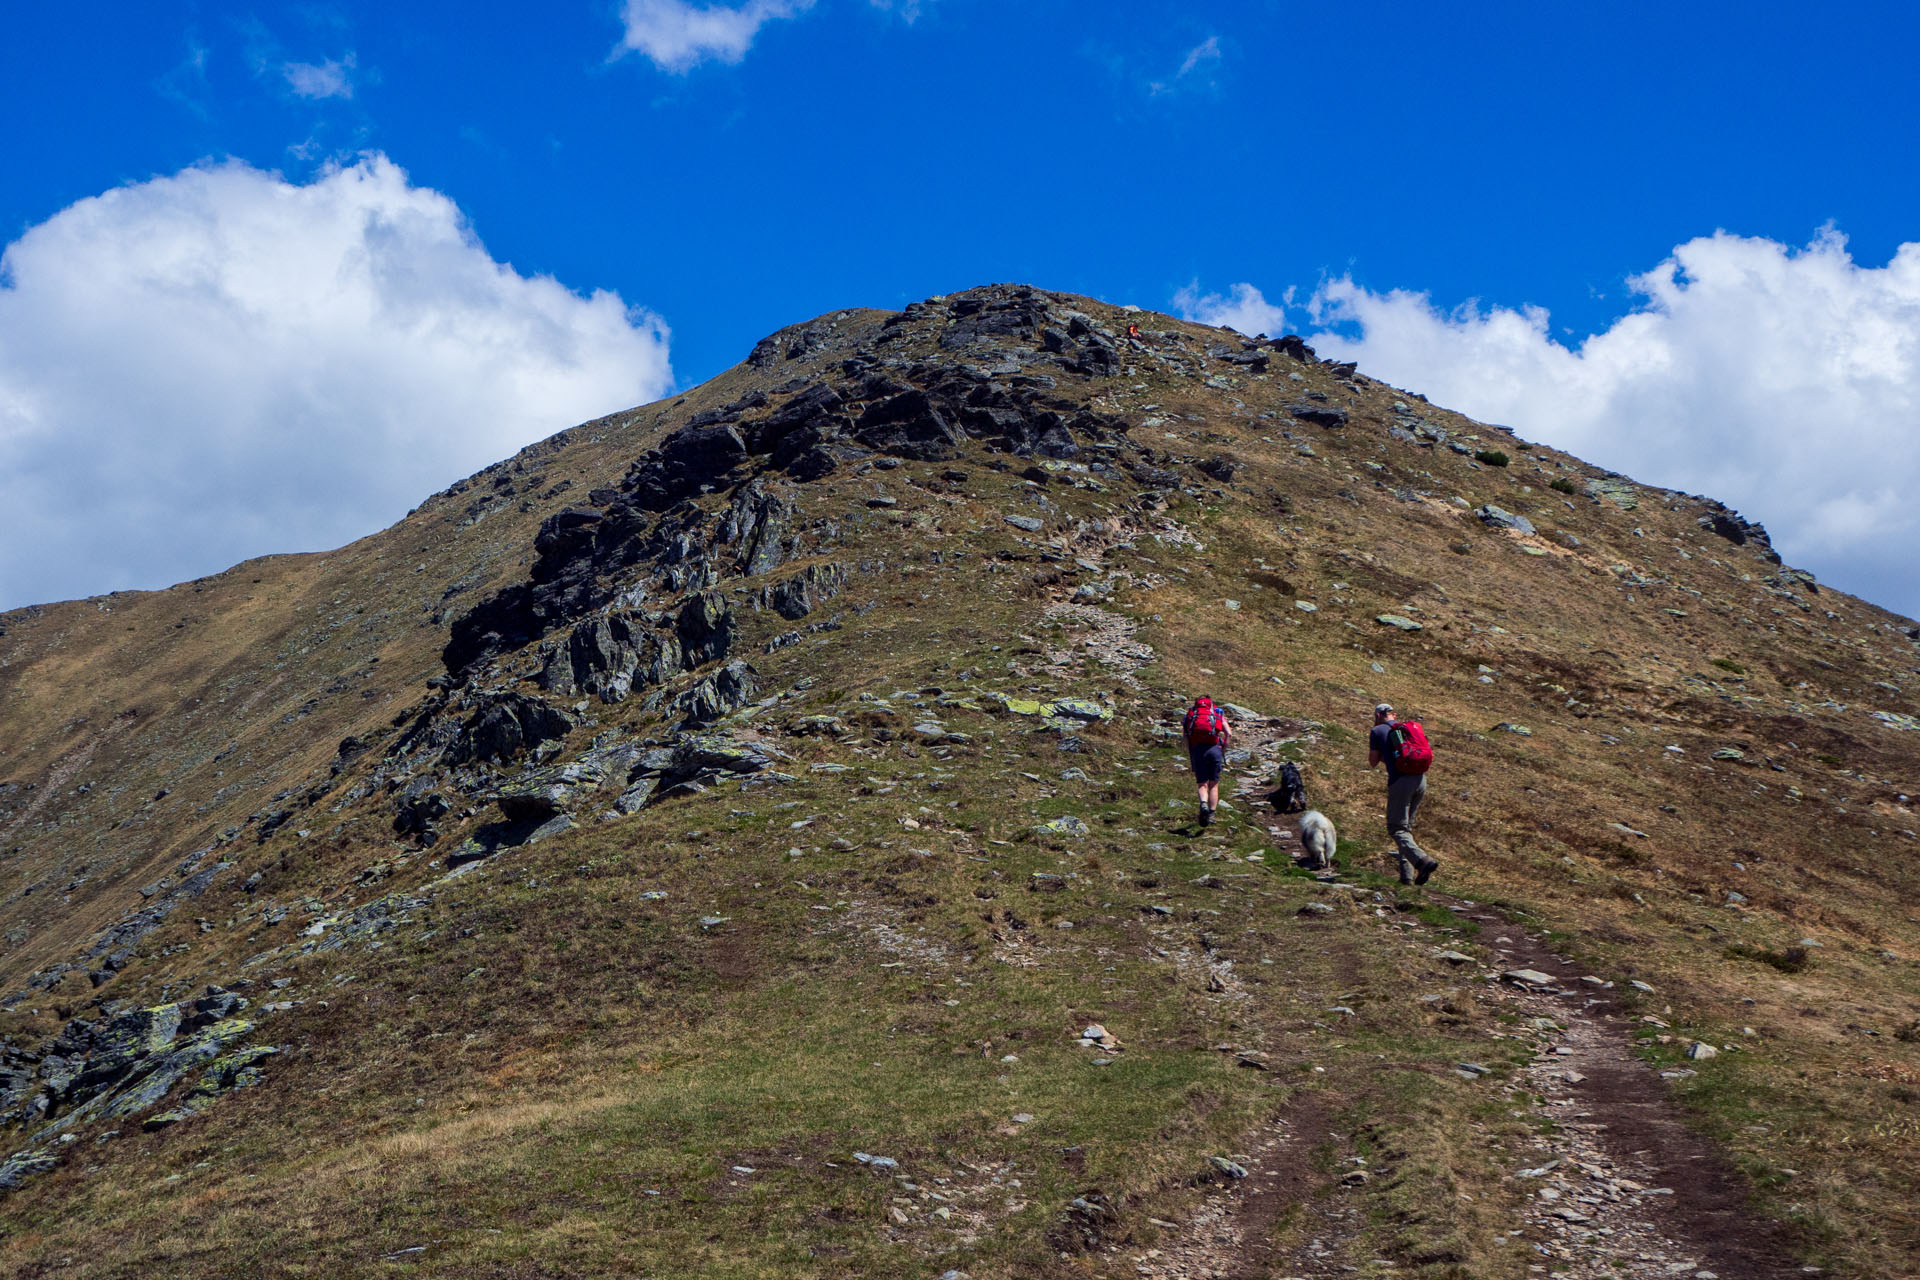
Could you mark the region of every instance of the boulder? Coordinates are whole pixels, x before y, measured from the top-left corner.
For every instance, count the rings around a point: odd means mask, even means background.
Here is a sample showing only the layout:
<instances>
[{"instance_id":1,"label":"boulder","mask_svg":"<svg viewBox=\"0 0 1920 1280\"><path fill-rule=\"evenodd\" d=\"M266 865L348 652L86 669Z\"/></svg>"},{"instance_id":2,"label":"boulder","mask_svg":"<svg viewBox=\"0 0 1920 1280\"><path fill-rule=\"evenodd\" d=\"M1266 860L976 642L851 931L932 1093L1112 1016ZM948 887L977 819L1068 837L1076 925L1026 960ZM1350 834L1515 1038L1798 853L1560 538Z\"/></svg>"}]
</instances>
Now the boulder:
<instances>
[{"instance_id":1,"label":"boulder","mask_svg":"<svg viewBox=\"0 0 1920 1280\"><path fill-rule=\"evenodd\" d=\"M1307 402L1284 405L1284 411L1298 420L1329 429L1342 429L1348 424L1349 416L1345 410Z\"/></svg>"},{"instance_id":2,"label":"boulder","mask_svg":"<svg viewBox=\"0 0 1920 1280\"><path fill-rule=\"evenodd\" d=\"M743 661L735 660L716 672L700 680L675 701L675 707L685 718L685 728L699 728L710 725L746 705L758 691L758 683L751 668Z\"/></svg>"},{"instance_id":3,"label":"boulder","mask_svg":"<svg viewBox=\"0 0 1920 1280\"><path fill-rule=\"evenodd\" d=\"M765 595L766 603L784 618L794 622L805 617L821 604L839 594L846 581L846 569L838 564L810 565L806 570L767 589Z\"/></svg>"},{"instance_id":4,"label":"boulder","mask_svg":"<svg viewBox=\"0 0 1920 1280\"><path fill-rule=\"evenodd\" d=\"M1488 504L1476 509L1474 513L1485 525L1494 528L1513 530L1525 535L1531 535L1536 531L1530 520L1523 516L1508 512L1501 508Z\"/></svg>"},{"instance_id":5,"label":"boulder","mask_svg":"<svg viewBox=\"0 0 1920 1280\"><path fill-rule=\"evenodd\" d=\"M578 792L596 788L605 781L604 771L595 765L577 761L557 767L530 771L504 785L494 797L505 817L514 822L543 822L571 807Z\"/></svg>"}]
</instances>

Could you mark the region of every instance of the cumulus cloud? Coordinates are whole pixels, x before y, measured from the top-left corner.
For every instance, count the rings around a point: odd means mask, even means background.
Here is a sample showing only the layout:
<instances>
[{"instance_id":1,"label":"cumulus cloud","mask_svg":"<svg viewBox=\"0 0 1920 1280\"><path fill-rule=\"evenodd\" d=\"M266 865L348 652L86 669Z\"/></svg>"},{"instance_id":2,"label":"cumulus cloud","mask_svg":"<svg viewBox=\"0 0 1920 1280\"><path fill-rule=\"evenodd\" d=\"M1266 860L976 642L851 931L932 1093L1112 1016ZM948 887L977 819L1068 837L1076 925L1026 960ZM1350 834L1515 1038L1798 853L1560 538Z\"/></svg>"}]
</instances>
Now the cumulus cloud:
<instances>
[{"instance_id":1,"label":"cumulus cloud","mask_svg":"<svg viewBox=\"0 0 1920 1280\"><path fill-rule=\"evenodd\" d=\"M1196 280L1175 293L1172 304L1184 318L1206 324L1231 328L1249 336L1261 334L1280 335L1285 331L1286 306L1268 303L1258 288L1245 282L1233 285L1229 294L1201 294ZM1290 304L1295 291L1289 288L1283 300Z\"/></svg>"},{"instance_id":2,"label":"cumulus cloud","mask_svg":"<svg viewBox=\"0 0 1920 1280\"><path fill-rule=\"evenodd\" d=\"M0 254L0 608L127 587L153 587L212 571L259 553L329 548L387 524L431 492L559 428L661 395L671 386L666 325L604 290L582 297L551 278L523 276L488 255L453 202L377 154L299 185L240 163L208 164L82 200L29 230Z\"/></svg>"},{"instance_id":3,"label":"cumulus cloud","mask_svg":"<svg viewBox=\"0 0 1920 1280\"><path fill-rule=\"evenodd\" d=\"M1920 243L1904 244L1884 267L1854 263L1843 237L1828 230L1803 248L1722 233L1690 240L1653 269L1628 281L1642 302L1603 331L1570 346L1553 338L1544 309L1467 305L1444 310L1423 293L1370 291L1345 278L1323 284L1306 303L1303 329L1321 354L1359 362L1365 372L1482 419L1510 424L1528 436L1652 483L1718 498L1766 524L1784 558L1841 587L1907 614L1920 614L1920 421Z\"/></svg>"},{"instance_id":4,"label":"cumulus cloud","mask_svg":"<svg viewBox=\"0 0 1920 1280\"><path fill-rule=\"evenodd\" d=\"M624 28L620 52L639 51L664 70L683 73L709 59L735 65L740 62L760 30L768 22L792 17L811 8L814 0L752 0L737 6L699 6L684 0L625 0L622 12Z\"/></svg>"},{"instance_id":5,"label":"cumulus cloud","mask_svg":"<svg viewBox=\"0 0 1920 1280\"><path fill-rule=\"evenodd\" d=\"M354 95L353 73L356 69L356 55L349 51L341 60L327 59L318 64L295 62L284 63L280 70L291 90L296 96L313 100L334 98L351 99Z\"/></svg>"}]
</instances>

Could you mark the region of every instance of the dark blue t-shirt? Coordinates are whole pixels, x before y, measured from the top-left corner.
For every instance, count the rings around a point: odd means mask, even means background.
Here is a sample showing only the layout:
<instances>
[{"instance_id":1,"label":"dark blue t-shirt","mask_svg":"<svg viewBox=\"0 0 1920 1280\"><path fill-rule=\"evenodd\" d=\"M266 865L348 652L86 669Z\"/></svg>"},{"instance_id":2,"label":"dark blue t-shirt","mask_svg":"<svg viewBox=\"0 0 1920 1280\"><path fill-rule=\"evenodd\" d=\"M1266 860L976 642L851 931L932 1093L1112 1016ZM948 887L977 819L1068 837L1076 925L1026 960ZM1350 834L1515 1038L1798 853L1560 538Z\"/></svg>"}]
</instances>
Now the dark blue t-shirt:
<instances>
[{"instance_id":1,"label":"dark blue t-shirt","mask_svg":"<svg viewBox=\"0 0 1920 1280\"><path fill-rule=\"evenodd\" d=\"M1370 750L1376 752L1384 760L1389 785L1400 775L1393 762L1393 745L1391 736L1392 724L1389 722L1373 726L1370 732L1369 741Z\"/></svg>"}]
</instances>

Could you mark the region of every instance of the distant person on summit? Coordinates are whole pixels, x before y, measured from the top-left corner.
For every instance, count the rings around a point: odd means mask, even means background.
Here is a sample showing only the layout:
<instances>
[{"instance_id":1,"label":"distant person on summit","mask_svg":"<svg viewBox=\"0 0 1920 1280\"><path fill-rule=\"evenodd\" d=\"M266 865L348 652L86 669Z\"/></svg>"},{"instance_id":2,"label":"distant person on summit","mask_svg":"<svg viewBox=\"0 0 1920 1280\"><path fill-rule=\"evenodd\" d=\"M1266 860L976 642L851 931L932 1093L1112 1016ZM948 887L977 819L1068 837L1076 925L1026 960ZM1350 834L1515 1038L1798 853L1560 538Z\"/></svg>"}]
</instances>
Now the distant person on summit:
<instances>
[{"instance_id":1,"label":"distant person on summit","mask_svg":"<svg viewBox=\"0 0 1920 1280\"><path fill-rule=\"evenodd\" d=\"M1231 728L1223 711L1206 695L1196 699L1183 718L1182 729L1198 791L1200 808L1199 823L1203 827L1211 823L1219 804L1219 783L1224 763L1224 751L1232 736Z\"/></svg>"},{"instance_id":2,"label":"distant person on summit","mask_svg":"<svg viewBox=\"0 0 1920 1280\"><path fill-rule=\"evenodd\" d=\"M1396 845L1400 883L1425 885L1440 864L1420 849L1411 832L1426 790L1426 772L1432 761L1432 752L1419 721L1395 721L1393 706L1383 702L1374 709L1374 723L1369 736L1368 768L1385 764L1388 782L1386 820L1389 833Z\"/></svg>"}]
</instances>

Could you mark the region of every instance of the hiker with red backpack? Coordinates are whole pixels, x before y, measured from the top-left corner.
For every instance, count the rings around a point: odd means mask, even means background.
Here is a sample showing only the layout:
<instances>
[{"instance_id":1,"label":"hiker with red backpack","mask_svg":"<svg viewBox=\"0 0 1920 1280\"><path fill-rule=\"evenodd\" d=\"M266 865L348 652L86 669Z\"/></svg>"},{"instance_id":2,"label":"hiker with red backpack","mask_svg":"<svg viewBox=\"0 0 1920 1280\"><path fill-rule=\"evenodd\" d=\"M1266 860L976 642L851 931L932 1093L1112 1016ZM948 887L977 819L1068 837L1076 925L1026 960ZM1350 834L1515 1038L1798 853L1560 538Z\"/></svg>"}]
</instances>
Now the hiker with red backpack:
<instances>
[{"instance_id":1,"label":"hiker with red backpack","mask_svg":"<svg viewBox=\"0 0 1920 1280\"><path fill-rule=\"evenodd\" d=\"M1200 810L1199 821L1202 826L1210 824L1219 805L1219 781L1223 770L1225 749L1233 734L1223 711L1206 695L1196 699L1183 718L1182 731L1189 753L1190 764L1198 787Z\"/></svg>"},{"instance_id":2,"label":"hiker with red backpack","mask_svg":"<svg viewBox=\"0 0 1920 1280\"><path fill-rule=\"evenodd\" d=\"M1434 756L1421 724L1414 720L1396 720L1391 704L1377 704L1369 740L1369 768L1385 764L1388 781L1386 817L1389 834L1396 844L1400 883L1424 885L1440 865L1415 843L1411 830L1426 791L1426 774Z\"/></svg>"}]
</instances>

